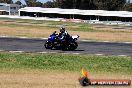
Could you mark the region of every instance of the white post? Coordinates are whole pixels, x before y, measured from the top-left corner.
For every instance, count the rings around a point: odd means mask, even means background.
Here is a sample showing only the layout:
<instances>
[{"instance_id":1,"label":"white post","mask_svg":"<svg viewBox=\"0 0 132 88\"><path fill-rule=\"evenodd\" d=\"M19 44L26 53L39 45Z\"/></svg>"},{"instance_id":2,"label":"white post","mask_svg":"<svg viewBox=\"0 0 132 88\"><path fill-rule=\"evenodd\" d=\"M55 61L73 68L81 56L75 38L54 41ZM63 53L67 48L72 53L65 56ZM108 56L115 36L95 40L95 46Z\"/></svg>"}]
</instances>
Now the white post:
<instances>
[{"instance_id":1,"label":"white post","mask_svg":"<svg viewBox=\"0 0 132 88\"><path fill-rule=\"evenodd\" d=\"M11 15L10 10L11 12L10 6L9 4L9 15Z\"/></svg>"},{"instance_id":2,"label":"white post","mask_svg":"<svg viewBox=\"0 0 132 88\"><path fill-rule=\"evenodd\" d=\"M18 15L20 16L20 11L18 11Z\"/></svg>"}]
</instances>

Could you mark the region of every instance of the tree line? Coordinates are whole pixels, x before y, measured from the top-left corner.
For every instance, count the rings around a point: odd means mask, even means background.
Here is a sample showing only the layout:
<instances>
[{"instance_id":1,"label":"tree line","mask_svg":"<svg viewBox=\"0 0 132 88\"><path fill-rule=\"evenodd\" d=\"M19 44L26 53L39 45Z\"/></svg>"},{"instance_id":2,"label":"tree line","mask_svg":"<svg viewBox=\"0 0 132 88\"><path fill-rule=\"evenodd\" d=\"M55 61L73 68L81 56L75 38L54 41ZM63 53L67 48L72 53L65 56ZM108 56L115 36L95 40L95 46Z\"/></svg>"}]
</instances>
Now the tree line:
<instances>
[{"instance_id":1,"label":"tree line","mask_svg":"<svg viewBox=\"0 0 132 88\"><path fill-rule=\"evenodd\" d=\"M103 10L116 11L123 10L132 11L132 3L131 5L130 0L126 1L127 0L56 0L48 1L45 3L40 2L36 0L25 0L26 4L26 5L23 6L34 7L38 7L53 8L57 8L72 9L77 9L92 10ZM10 4L14 2L11 0L0 0L0 3L6 3ZM14 3L21 5L22 5L21 1L19 0L16 2Z\"/></svg>"}]
</instances>

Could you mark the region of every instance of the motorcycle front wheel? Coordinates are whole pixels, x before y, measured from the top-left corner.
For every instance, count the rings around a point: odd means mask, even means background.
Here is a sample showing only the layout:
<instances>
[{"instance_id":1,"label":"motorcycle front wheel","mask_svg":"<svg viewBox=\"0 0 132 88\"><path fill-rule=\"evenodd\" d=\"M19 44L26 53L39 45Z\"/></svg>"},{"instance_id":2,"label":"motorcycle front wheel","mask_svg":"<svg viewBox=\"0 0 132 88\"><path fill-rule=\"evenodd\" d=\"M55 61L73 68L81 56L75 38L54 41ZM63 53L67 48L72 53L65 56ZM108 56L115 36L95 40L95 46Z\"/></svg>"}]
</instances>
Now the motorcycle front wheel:
<instances>
[{"instance_id":1,"label":"motorcycle front wheel","mask_svg":"<svg viewBox=\"0 0 132 88\"><path fill-rule=\"evenodd\" d=\"M52 49L53 47L53 43L48 41L46 41L44 45L46 49Z\"/></svg>"}]
</instances>

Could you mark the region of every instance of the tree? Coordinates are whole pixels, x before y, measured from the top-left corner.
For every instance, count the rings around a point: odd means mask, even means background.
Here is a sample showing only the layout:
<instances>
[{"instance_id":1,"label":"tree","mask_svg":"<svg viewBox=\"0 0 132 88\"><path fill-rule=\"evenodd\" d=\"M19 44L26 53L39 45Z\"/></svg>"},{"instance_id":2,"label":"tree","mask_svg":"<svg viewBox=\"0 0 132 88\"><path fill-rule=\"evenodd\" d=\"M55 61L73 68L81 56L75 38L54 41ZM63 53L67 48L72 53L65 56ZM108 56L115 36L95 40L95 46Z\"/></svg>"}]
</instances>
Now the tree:
<instances>
[{"instance_id":1,"label":"tree","mask_svg":"<svg viewBox=\"0 0 132 88\"><path fill-rule=\"evenodd\" d=\"M77 9L96 9L96 7L93 2L93 0L56 0L56 3L59 5L56 5L60 8L64 8Z\"/></svg>"},{"instance_id":2,"label":"tree","mask_svg":"<svg viewBox=\"0 0 132 88\"><path fill-rule=\"evenodd\" d=\"M94 2L99 10L122 10L123 7L126 2L126 0L97 0L99 1L94 0L96 1Z\"/></svg>"},{"instance_id":3,"label":"tree","mask_svg":"<svg viewBox=\"0 0 132 88\"><path fill-rule=\"evenodd\" d=\"M84 9L88 10L86 9L92 10L96 10L94 9L101 10L111 10L109 11L113 10L111 11L118 10L123 10L124 7L126 3L126 0L55 0L49 1L45 3L42 5L42 3L37 1L38 0L25 0L25 1L27 5L28 6L33 7L37 7L35 6L39 7L43 6L44 7L52 8L56 7L57 8L72 9Z\"/></svg>"},{"instance_id":4,"label":"tree","mask_svg":"<svg viewBox=\"0 0 132 88\"><path fill-rule=\"evenodd\" d=\"M54 7L58 7L57 6L56 0L52 0L53 3L51 4L54 4Z\"/></svg>"},{"instance_id":5,"label":"tree","mask_svg":"<svg viewBox=\"0 0 132 88\"><path fill-rule=\"evenodd\" d=\"M25 0L26 3L28 7L35 7L36 5L36 0Z\"/></svg>"},{"instance_id":6,"label":"tree","mask_svg":"<svg viewBox=\"0 0 132 88\"><path fill-rule=\"evenodd\" d=\"M130 3L126 4L126 6L124 8L124 10L128 11L132 11L132 3Z\"/></svg>"},{"instance_id":7,"label":"tree","mask_svg":"<svg viewBox=\"0 0 132 88\"><path fill-rule=\"evenodd\" d=\"M11 4L14 2L11 0L0 0L0 3L4 3Z\"/></svg>"},{"instance_id":8,"label":"tree","mask_svg":"<svg viewBox=\"0 0 132 88\"><path fill-rule=\"evenodd\" d=\"M57 6L57 7L62 8L69 8L84 9L91 9L106 10L122 10L123 7L126 2L126 0L56 0ZM54 2L56 1L54 0L53 0Z\"/></svg>"},{"instance_id":9,"label":"tree","mask_svg":"<svg viewBox=\"0 0 132 88\"><path fill-rule=\"evenodd\" d=\"M44 3L43 7L48 8L54 8L55 7L54 2L49 1L45 3Z\"/></svg>"},{"instance_id":10,"label":"tree","mask_svg":"<svg viewBox=\"0 0 132 88\"><path fill-rule=\"evenodd\" d=\"M57 8L62 8L64 0L56 0L56 4Z\"/></svg>"},{"instance_id":11,"label":"tree","mask_svg":"<svg viewBox=\"0 0 132 88\"><path fill-rule=\"evenodd\" d=\"M21 1L17 1L16 3L15 1L15 4L22 5Z\"/></svg>"},{"instance_id":12,"label":"tree","mask_svg":"<svg viewBox=\"0 0 132 88\"><path fill-rule=\"evenodd\" d=\"M60 3L60 7L66 9L67 8L72 9L76 7L73 5L73 3L74 5L73 0L62 0Z\"/></svg>"},{"instance_id":13,"label":"tree","mask_svg":"<svg viewBox=\"0 0 132 88\"><path fill-rule=\"evenodd\" d=\"M111 6L113 7L108 10L112 10L122 10L126 2L126 0L112 0L112 2L110 3L115 4ZM114 8L115 8L116 9L114 9Z\"/></svg>"},{"instance_id":14,"label":"tree","mask_svg":"<svg viewBox=\"0 0 132 88\"><path fill-rule=\"evenodd\" d=\"M43 5L43 3L39 2L38 0L35 4L36 7L42 7Z\"/></svg>"},{"instance_id":15,"label":"tree","mask_svg":"<svg viewBox=\"0 0 132 88\"><path fill-rule=\"evenodd\" d=\"M80 0L81 2L79 9L88 9L92 10L97 9L97 7L94 2L93 0ZM79 3L80 3L80 2L79 1ZM78 3L78 5L79 5L79 4Z\"/></svg>"}]
</instances>

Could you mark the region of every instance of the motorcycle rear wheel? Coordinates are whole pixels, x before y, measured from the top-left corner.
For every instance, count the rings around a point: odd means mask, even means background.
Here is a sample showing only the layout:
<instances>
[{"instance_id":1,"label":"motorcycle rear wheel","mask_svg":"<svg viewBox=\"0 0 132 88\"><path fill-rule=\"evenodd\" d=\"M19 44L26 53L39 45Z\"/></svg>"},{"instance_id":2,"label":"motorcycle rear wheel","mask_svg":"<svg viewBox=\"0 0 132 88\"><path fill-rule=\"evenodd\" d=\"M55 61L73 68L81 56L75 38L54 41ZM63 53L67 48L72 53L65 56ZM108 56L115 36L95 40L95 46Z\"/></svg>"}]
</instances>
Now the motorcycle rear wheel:
<instances>
[{"instance_id":1,"label":"motorcycle rear wheel","mask_svg":"<svg viewBox=\"0 0 132 88\"><path fill-rule=\"evenodd\" d=\"M75 50L78 46L77 42L74 42L70 44L70 50Z\"/></svg>"},{"instance_id":2,"label":"motorcycle rear wheel","mask_svg":"<svg viewBox=\"0 0 132 88\"><path fill-rule=\"evenodd\" d=\"M62 46L62 50L65 51L71 50L70 49L70 45L64 45L66 46Z\"/></svg>"}]
</instances>

